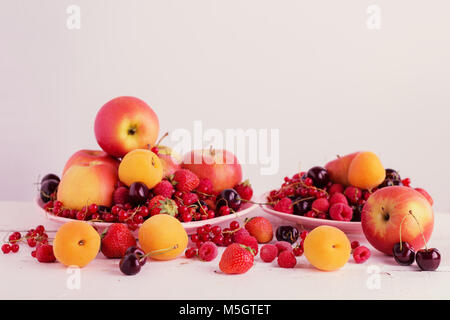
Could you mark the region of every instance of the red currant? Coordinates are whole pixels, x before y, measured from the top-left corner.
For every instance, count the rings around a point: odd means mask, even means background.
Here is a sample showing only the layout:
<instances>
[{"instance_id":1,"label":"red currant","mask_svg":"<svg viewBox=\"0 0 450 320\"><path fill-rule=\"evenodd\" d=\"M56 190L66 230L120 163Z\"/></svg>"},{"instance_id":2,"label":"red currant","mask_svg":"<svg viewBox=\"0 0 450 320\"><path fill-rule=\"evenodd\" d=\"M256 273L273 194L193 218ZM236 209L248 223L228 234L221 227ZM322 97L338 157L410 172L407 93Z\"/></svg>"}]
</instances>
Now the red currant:
<instances>
[{"instance_id":1,"label":"red currant","mask_svg":"<svg viewBox=\"0 0 450 320\"><path fill-rule=\"evenodd\" d=\"M38 225L35 230L37 234L43 234L45 231L45 227L42 225Z\"/></svg>"},{"instance_id":2,"label":"red currant","mask_svg":"<svg viewBox=\"0 0 450 320\"><path fill-rule=\"evenodd\" d=\"M11 250L14 254L15 253L19 251L19 246L18 244L15 244L11 245Z\"/></svg>"},{"instance_id":3,"label":"red currant","mask_svg":"<svg viewBox=\"0 0 450 320\"><path fill-rule=\"evenodd\" d=\"M90 206L89 204L88 210L91 214L92 212L92 214L97 212L98 210L98 206L95 204L91 204Z\"/></svg>"},{"instance_id":4,"label":"red currant","mask_svg":"<svg viewBox=\"0 0 450 320\"><path fill-rule=\"evenodd\" d=\"M308 233L307 231L303 231L300 233L300 237L303 241L305 239Z\"/></svg>"},{"instance_id":5,"label":"red currant","mask_svg":"<svg viewBox=\"0 0 450 320\"><path fill-rule=\"evenodd\" d=\"M221 208L220 206L219 212L220 216L225 216L230 214L231 212L230 208L227 206L222 206Z\"/></svg>"},{"instance_id":6,"label":"red currant","mask_svg":"<svg viewBox=\"0 0 450 320\"><path fill-rule=\"evenodd\" d=\"M120 213L121 209L120 207L115 205L115 206L112 207L111 212L112 214L117 215Z\"/></svg>"},{"instance_id":7,"label":"red currant","mask_svg":"<svg viewBox=\"0 0 450 320\"><path fill-rule=\"evenodd\" d=\"M76 219L79 220L85 220L86 216L86 213L82 211L78 211L76 215Z\"/></svg>"},{"instance_id":8,"label":"red currant","mask_svg":"<svg viewBox=\"0 0 450 320\"><path fill-rule=\"evenodd\" d=\"M354 249L355 249L360 246L360 243L357 241L352 241L351 244L351 248Z\"/></svg>"},{"instance_id":9,"label":"red currant","mask_svg":"<svg viewBox=\"0 0 450 320\"><path fill-rule=\"evenodd\" d=\"M230 229L233 230L237 230L240 226L239 222L237 221L232 221L230 224Z\"/></svg>"},{"instance_id":10,"label":"red currant","mask_svg":"<svg viewBox=\"0 0 450 320\"><path fill-rule=\"evenodd\" d=\"M1 248L1 249L4 254L8 254L11 250L11 246L8 244L3 244Z\"/></svg>"},{"instance_id":11,"label":"red currant","mask_svg":"<svg viewBox=\"0 0 450 320\"><path fill-rule=\"evenodd\" d=\"M197 249L195 248L188 248L185 252L186 259L187 258L189 259L195 256L196 254L197 256Z\"/></svg>"},{"instance_id":12,"label":"red currant","mask_svg":"<svg viewBox=\"0 0 450 320\"><path fill-rule=\"evenodd\" d=\"M222 231L220 226L213 226L211 230L211 231L214 235L218 235L221 234Z\"/></svg>"},{"instance_id":13,"label":"red currant","mask_svg":"<svg viewBox=\"0 0 450 320\"><path fill-rule=\"evenodd\" d=\"M293 247L293 252L295 256L301 256L303 253L303 248L299 247L295 247L294 249Z\"/></svg>"},{"instance_id":14,"label":"red currant","mask_svg":"<svg viewBox=\"0 0 450 320\"><path fill-rule=\"evenodd\" d=\"M28 245L31 247L35 247L37 243L36 244L36 240L32 238L28 238L27 241Z\"/></svg>"},{"instance_id":15,"label":"red currant","mask_svg":"<svg viewBox=\"0 0 450 320\"><path fill-rule=\"evenodd\" d=\"M199 236L198 234L195 234L191 235L191 241L196 243L197 242L199 241Z\"/></svg>"}]
</instances>

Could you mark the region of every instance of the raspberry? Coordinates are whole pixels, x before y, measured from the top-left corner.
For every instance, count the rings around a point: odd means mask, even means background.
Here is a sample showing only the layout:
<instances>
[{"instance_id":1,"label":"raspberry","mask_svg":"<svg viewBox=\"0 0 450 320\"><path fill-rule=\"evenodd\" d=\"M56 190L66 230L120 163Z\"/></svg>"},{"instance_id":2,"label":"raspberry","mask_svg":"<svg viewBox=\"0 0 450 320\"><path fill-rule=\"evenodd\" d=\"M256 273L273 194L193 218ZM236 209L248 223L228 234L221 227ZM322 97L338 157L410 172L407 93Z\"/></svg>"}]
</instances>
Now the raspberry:
<instances>
[{"instance_id":1,"label":"raspberry","mask_svg":"<svg viewBox=\"0 0 450 320\"><path fill-rule=\"evenodd\" d=\"M244 228L242 228L233 233L232 240L233 238L233 242L240 243L245 237L250 236L250 233Z\"/></svg>"},{"instance_id":2,"label":"raspberry","mask_svg":"<svg viewBox=\"0 0 450 320\"><path fill-rule=\"evenodd\" d=\"M351 186L350 186L345 189L344 194L347 197L351 204L357 204L358 202L358 200L362 198L362 192L359 188Z\"/></svg>"},{"instance_id":3,"label":"raspberry","mask_svg":"<svg viewBox=\"0 0 450 320\"><path fill-rule=\"evenodd\" d=\"M199 197L194 193L187 193L183 195L182 200L182 201L185 206L189 206L195 203L199 200Z\"/></svg>"},{"instance_id":4,"label":"raspberry","mask_svg":"<svg viewBox=\"0 0 450 320\"><path fill-rule=\"evenodd\" d=\"M351 220L353 216L353 209L347 205L340 203L338 203L331 206L329 212L331 219L338 221L351 221Z\"/></svg>"},{"instance_id":5,"label":"raspberry","mask_svg":"<svg viewBox=\"0 0 450 320\"><path fill-rule=\"evenodd\" d=\"M293 208L292 201L290 198L284 197L273 206L274 210L277 211L290 214L293 213Z\"/></svg>"},{"instance_id":6,"label":"raspberry","mask_svg":"<svg viewBox=\"0 0 450 320\"><path fill-rule=\"evenodd\" d=\"M289 242L285 241L278 241L274 243L278 250L278 255L282 252L287 250L288 251L293 251L292 246Z\"/></svg>"},{"instance_id":7,"label":"raspberry","mask_svg":"<svg viewBox=\"0 0 450 320\"><path fill-rule=\"evenodd\" d=\"M342 185L338 183L335 184L334 184L329 188L328 192L331 196L335 194L336 193L343 193L344 189L343 185Z\"/></svg>"},{"instance_id":8,"label":"raspberry","mask_svg":"<svg viewBox=\"0 0 450 320\"><path fill-rule=\"evenodd\" d=\"M327 213L330 205L327 199L325 198L321 198L314 200L314 202L312 204L312 210L313 210L319 213Z\"/></svg>"},{"instance_id":9,"label":"raspberry","mask_svg":"<svg viewBox=\"0 0 450 320\"><path fill-rule=\"evenodd\" d=\"M351 248L354 249L355 249L360 246L360 243L357 241L352 241L351 244Z\"/></svg>"},{"instance_id":10,"label":"raspberry","mask_svg":"<svg viewBox=\"0 0 450 320\"><path fill-rule=\"evenodd\" d=\"M129 196L129 192L128 188L124 187L118 187L114 192L113 196L113 200L114 204L119 204L123 205L129 202L130 201Z\"/></svg>"},{"instance_id":11,"label":"raspberry","mask_svg":"<svg viewBox=\"0 0 450 320\"><path fill-rule=\"evenodd\" d=\"M36 250L36 257L39 262L44 263L49 263L54 262L57 260L56 259L53 252L53 246L48 244L42 244L41 246L40 244Z\"/></svg>"},{"instance_id":12,"label":"raspberry","mask_svg":"<svg viewBox=\"0 0 450 320\"><path fill-rule=\"evenodd\" d=\"M167 180L163 180L157 184L153 189L153 192L155 196L157 195L161 195L167 198L171 198L175 191L172 184L168 181Z\"/></svg>"},{"instance_id":13,"label":"raspberry","mask_svg":"<svg viewBox=\"0 0 450 320\"><path fill-rule=\"evenodd\" d=\"M346 205L348 205L348 201L344 194L340 193L334 193L330 198L329 202L330 206L337 203L342 203Z\"/></svg>"},{"instance_id":14,"label":"raspberry","mask_svg":"<svg viewBox=\"0 0 450 320\"><path fill-rule=\"evenodd\" d=\"M198 252L198 254L201 260L206 261L211 261L216 258L218 254L218 250L216 244L210 241L207 241L202 244Z\"/></svg>"},{"instance_id":15,"label":"raspberry","mask_svg":"<svg viewBox=\"0 0 450 320\"><path fill-rule=\"evenodd\" d=\"M291 251L286 250L279 253L277 261L279 266L283 268L294 268L297 263L297 261L293 252Z\"/></svg>"},{"instance_id":16,"label":"raspberry","mask_svg":"<svg viewBox=\"0 0 450 320\"><path fill-rule=\"evenodd\" d=\"M235 186L234 188L238 193L241 198L242 199L247 200L251 200L251 199L253 195L253 190L249 181L250 180L245 180L245 181Z\"/></svg>"},{"instance_id":17,"label":"raspberry","mask_svg":"<svg viewBox=\"0 0 450 320\"><path fill-rule=\"evenodd\" d=\"M276 258L278 254L278 247L272 244L265 244L267 245L263 245L260 250L260 254L261 260L263 260L265 262L271 262Z\"/></svg>"},{"instance_id":18,"label":"raspberry","mask_svg":"<svg viewBox=\"0 0 450 320\"><path fill-rule=\"evenodd\" d=\"M356 263L359 264L363 263L368 260L371 254L370 250L366 247L364 246L360 246L353 250L353 256Z\"/></svg>"},{"instance_id":19,"label":"raspberry","mask_svg":"<svg viewBox=\"0 0 450 320\"><path fill-rule=\"evenodd\" d=\"M241 239L240 242L236 242L251 248L253 250L253 254L256 256L258 253L258 242L256 238L252 236L249 235Z\"/></svg>"}]
</instances>

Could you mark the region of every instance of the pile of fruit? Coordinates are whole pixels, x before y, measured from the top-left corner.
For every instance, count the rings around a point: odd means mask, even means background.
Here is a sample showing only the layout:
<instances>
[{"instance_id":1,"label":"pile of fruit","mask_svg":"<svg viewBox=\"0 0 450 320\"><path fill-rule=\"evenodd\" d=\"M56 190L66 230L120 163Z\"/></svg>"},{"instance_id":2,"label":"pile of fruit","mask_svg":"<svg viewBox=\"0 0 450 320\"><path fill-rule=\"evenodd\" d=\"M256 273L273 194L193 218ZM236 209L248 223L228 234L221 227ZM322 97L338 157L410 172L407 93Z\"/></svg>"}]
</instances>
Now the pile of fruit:
<instances>
[{"instance_id":1,"label":"pile of fruit","mask_svg":"<svg viewBox=\"0 0 450 320\"><path fill-rule=\"evenodd\" d=\"M251 200L253 193L250 183L242 180L242 169L237 159L231 152L224 150L194 150L181 157L177 155L169 148L160 144L165 135L156 143L159 127L158 117L144 101L131 97L119 97L108 102L99 111L95 120L95 134L98 143L103 150L81 150L72 155L65 165L61 179L56 174L48 174L40 181L40 197L46 211L57 216L84 221L126 223L131 230L136 230L138 226L150 217L159 214L168 214L183 222L205 220L237 212L244 203Z\"/></svg>"},{"instance_id":2,"label":"pile of fruit","mask_svg":"<svg viewBox=\"0 0 450 320\"><path fill-rule=\"evenodd\" d=\"M285 213L298 215L312 218L327 219L338 221L361 221L361 214L365 204L371 195L378 190L390 186L403 186L410 187L411 182L409 178L402 179L397 171L390 169L384 169L378 157L373 152L357 152L339 158L328 163L324 167L316 166L305 172L298 173L290 177L285 177L284 182L279 189L270 191L267 200L274 210ZM420 192L432 203L432 199L424 189L415 188Z\"/></svg>"}]
</instances>

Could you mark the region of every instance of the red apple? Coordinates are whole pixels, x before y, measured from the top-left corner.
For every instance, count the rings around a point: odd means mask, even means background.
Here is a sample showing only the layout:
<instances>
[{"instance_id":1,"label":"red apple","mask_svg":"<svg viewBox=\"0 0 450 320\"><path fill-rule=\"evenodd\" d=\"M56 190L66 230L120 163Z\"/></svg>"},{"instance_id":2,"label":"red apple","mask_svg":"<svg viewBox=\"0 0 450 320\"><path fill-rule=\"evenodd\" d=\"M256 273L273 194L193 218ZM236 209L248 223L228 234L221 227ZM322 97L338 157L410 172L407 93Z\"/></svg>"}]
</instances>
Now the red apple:
<instances>
[{"instance_id":1,"label":"red apple","mask_svg":"<svg viewBox=\"0 0 450 320\"><path fill-rule=\"evenodd\" d=\"M181 156L170 148L166 146L158 146L158 157L160 158L162 166L163 166L163 177L167 177L175 173L175 171L176 171L181 168Z\"/></svg>"},{"instance_id":2,"label":"red apple","mask_svg":"<svg viewBox=\"0 0 450 320\"><path fill-rule=\"evenodd\" d=\"M195 173L200 178L208 178L213 183L213 192L219 192L228 188L232 188L242 180L242 168L234 154L226 150L219 150L209 149L207 150L194 150L184 155L182 162L182 168L188 169Z\"/></svg>"},{"instance_id":3,"label":"red apple","mask_svg":"<svg viewBox=\"0 0 450 320\"><path fill-rule=\"evenodd\" d=\"M112 166L117 171L119 164L118 160L110 156L106 152L99 150L79 150L70 157L68 161L67 161L63 170L63 175L71 166L75 165L84 164L88 164L92 162L108 164Z\"/></svg>"},{"instance_id":4,"label":"red apple","mask_svg":"<svg viewBox=\"0 0 450 320\"><path fill-rule=\"evenodd\" d=\"M96 138L98 143L103 150L110 155L120 158L129 152L135 149L144 148L154 145L158 136L159 128L159 121L157 116L150 106L143 101L134 97L124 96L115 98L106 103L98 112L96 117L94 126Z\"/></svg>"},{"instance_id":5,"label":"red apple","mask_svg":"<svg viewBox=\"0 0 450 320\"><path fill-rule=\"evenodd\" d=\"M361 217L362 229L368 241L373 247L382 252L391 255L394 244L400 242L400 225L401 227L401 241L408 242L416 251L425 246L421 231L422 229L426 242L431 237L434 224L434 216L432 208L426 198L420 193L412 188L401 186L392 186L379 189L370 196L363 208ZM417 220L410 214L410 210Z\"/></svg>"},{"instance_id":6,"label":"red apple","mask_svg":"<svg viewBox=\"0 0 450 320\"><path fill-rule=\"evenodd\" d=\"M419 192L427 199L431 206L433 206L434 202L433 199L427 191L422 188L415 188L415 190Z\"/></svg>"}]
</instances>

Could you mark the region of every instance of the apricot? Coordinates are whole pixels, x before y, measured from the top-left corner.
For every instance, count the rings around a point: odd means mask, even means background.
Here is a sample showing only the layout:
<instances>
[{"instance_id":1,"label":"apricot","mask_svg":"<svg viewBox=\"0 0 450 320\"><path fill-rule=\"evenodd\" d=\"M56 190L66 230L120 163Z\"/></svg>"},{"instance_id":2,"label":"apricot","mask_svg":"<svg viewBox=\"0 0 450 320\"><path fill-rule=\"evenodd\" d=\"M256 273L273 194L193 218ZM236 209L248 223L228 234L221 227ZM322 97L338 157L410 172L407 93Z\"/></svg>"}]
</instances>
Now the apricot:
<instances>
[{"instance_id":1,"label":"apricot","mask_svg":"<svg viewBox=\"0 0 450 320\"><path fill-rule=\"evenodd\" d=\"M57 192L57 200L61 201L66 208L79 210L93 203L108 207L112 205L113 194L117 180L117 170L112 166L99 161L92 161L88 163L71 165L62 177Z\"/></svg>"},{"instance_id":2,"label":"apricot","mask_svg":"<svg viewBox=\"0 0 450 320\"><path fill-rule=\"evenodd\" d=\"M349 185L348 178L348 170L352 161L356 156L360 152L356 152L340 157L340 156L336 159L329 162L325 165L325 169L328 171L330 178L332 182L341 184L345 186Z\"/></svg>"},{"instance_id":3,"label":"apricot","mask_svg":"<svg viewBox=\"0 0 450 320\"><path fill-rule=\"evenodd\" d=\"M178 257L186 249L188 242L188 237L186 232L179 220L167 214L159 214L151 217L142 224L138 232L139 244L145 253L150 253L150 257L157 260L170 260Z\"/></svg>"},{"instance_id":4,"label":"apricot","mask_svg":"<svg viewBox=\"0 0 450 320\"><path fill-rule=\"evenodd\" d=\"M118 168L119 180L129 186L135 182L142 182L150 189L152 188L162 180L163 176L163 166L158 156L150 150L144 149L135 149L125 155Z\"/></svg>"},{"instance_id":5,"label":"apricot","mask_svg":"<svg viewBox=\"0 0 450 320\"><path fill-rule=\"evenodd\" d=\"M53 244L54 255L59 262L67 266L73 266L84 267L95 258L99 251L101 242L99 234L92 226L85 222L79 221L73 221L67 223L60 227L55 236Z\"/></svg>"},{"instance_id":6,"label":"apricot","mask_svg":"<svg viewBox=\"0 0 450 320\"><path fill-rule=\"evenodd\" d=\"M316 268L323 271L333 271L339 269L347 263L351 253L351 247L350 242L344 232L337 228L330 226L324 225L316 228L309 232L304 241L304 254L308 261Z\"/></svg>"},{"instance_id":7,"label":"apricot","mask_svg":"<svg viewBox=\"0 0 450 320\"><path fill-rule=\"evenodd\" d=\"M376 154L372 152L366 151L368 152L361 152L356 155L352 161L348 169L348 181L351 185L362 189L366 189L370 190L379 185L384 181L386 174L385 170L380 160Z\"/></svg>"}]
</instances>

